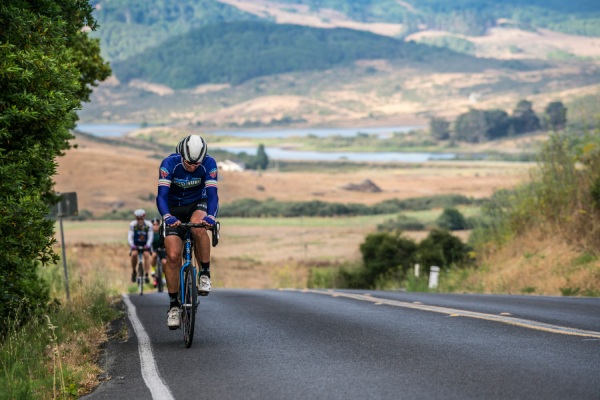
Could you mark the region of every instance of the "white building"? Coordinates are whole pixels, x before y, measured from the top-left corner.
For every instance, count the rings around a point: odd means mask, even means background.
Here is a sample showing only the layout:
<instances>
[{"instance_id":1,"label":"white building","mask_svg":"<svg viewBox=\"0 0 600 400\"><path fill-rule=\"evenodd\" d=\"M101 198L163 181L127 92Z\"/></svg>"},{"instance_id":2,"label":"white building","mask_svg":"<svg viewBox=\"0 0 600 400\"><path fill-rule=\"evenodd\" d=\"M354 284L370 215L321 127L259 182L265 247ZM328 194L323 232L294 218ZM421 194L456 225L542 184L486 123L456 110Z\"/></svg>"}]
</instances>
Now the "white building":
<instances>
[{"instance_id":1,"label":"white building","mask_svg":"<svg viewBox=\"0 0 600 400\"><path fill-rule=\"evenodd\" d=\"M233 161L229 160L223 160L225 161L221 161L217 162L217 167L222 171L228 171L239 172L244 171L244 166Z\"/></svg>"}]
</instances>

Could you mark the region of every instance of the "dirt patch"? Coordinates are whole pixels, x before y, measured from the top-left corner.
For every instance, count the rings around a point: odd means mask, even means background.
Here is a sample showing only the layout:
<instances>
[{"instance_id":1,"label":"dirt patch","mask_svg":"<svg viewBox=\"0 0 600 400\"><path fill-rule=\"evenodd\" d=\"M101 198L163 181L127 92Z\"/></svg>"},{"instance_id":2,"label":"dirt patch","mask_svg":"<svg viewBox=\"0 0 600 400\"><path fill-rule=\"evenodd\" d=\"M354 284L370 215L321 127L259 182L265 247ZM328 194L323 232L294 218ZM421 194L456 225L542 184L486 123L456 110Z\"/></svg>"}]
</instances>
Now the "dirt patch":
<instances>
[{"instance_id":1,"label":"dirt patch","mask_svg":"<svg viewBox=\"0 0 600 400\"><path fill-rule=\"evenodd\" d=\"M369 193L378 193L382 191L378 186L369 179L367 179L357 184L349 183L341 187L346 190L353 191Z\"/></svg>"}]
</instances>

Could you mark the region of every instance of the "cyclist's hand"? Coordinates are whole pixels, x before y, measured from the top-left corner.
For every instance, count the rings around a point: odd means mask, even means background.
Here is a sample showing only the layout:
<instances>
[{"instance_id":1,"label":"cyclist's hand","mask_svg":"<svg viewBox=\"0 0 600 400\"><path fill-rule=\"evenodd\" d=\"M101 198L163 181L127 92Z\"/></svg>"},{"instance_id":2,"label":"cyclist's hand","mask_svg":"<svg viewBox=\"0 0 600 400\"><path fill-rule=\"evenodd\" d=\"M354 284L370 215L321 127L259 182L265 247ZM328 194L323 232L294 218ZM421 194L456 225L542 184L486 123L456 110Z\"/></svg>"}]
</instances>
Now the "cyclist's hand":
<instances>
[{"instance_id":1,"label":"cyclist's hand","mask_svg":"<svg viewBox=\"0 0 600 400\"><path fill-rule=\"evenodd\" d=\"M167 226L175 226L180 224L180 221L175 217L171 215L166 218L165 219L164 221Z\"/></svg>"},{"instance_id":2,"label":"cyclist's hand","mask_svg":"<svg viewBox=\"0 0 600 400\"><path fill-rule=\"evenodd\" d=\"M150 246L146 245L144 245L144 250L148 250L149 251L150 250Z\"/></svg>"},{"instance_id":3,"label":"cyclist's hand","mask_svg":"<svg viewBox=\"0 0 600 400\"><path fill-rule=\"evenodd\" d=\"M130 250L136 250L137 252L137 246L133 245L129 247L132 249Z\"/></svg>"},{"instance_id":4,"label":"cyclist's hand","mask_svg":"<svg viewBox=\"0 0 600 400\"><path fill-rule=\"evenodd\" d=\"M214 216L206 215L208 216L204 217L202 221L208 226L211 227L215 222L215 218Z\"/></svg>"}]
</instances>

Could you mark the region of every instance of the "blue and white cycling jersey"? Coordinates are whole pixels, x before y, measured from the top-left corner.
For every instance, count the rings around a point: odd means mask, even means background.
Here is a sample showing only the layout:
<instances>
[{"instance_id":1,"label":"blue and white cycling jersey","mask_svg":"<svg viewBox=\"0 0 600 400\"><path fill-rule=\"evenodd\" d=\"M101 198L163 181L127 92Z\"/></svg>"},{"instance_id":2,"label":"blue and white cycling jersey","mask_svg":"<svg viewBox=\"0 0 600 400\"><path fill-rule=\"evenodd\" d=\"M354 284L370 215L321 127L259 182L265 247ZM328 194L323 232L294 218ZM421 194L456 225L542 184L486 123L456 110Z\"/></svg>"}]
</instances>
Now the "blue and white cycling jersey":
<instances>
[{"instance_id":1,"label":"blue and white cycling jersey","mask_svg":"<svg viewBox=\"0 0 600 400\"><path fill-rule=\"evenodd\" d=\"M142 225L139 224L137 220L130 222L128 234L128 242L131 247L142 246L146 246L150 247L152 243L153 239L153 230L152 225L148 220L144 220Z\"/></svg>"},{"instance_id":2,"label":"blue and white cycling jersey","mask_svg":"<svg viewBox=\"0 0 600 400\"><path fill-rule=\"evenodd\" d=\"M217 182L218 174L216 162L211 156L207 155L201 165L197 167L195 171L189 172L184 168L181 155L175 153L170 155L162 161L159 172L157 206L160 213L163 217L170 213L170 207L174 207L188 205L203 199L207 199L207 215L216 217L218 209L218 199Z\"/></svg>"}]
</instances>

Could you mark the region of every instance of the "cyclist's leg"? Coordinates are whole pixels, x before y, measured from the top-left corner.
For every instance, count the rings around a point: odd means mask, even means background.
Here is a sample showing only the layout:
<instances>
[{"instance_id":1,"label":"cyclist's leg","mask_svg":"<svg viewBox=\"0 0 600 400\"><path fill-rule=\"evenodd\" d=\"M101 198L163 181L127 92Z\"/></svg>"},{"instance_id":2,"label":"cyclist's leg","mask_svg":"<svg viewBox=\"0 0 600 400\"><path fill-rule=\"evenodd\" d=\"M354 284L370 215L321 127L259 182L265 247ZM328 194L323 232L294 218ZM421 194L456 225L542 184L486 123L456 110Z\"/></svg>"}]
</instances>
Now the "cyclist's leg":
<instances>
[{"instance_id":1,"label":"cyclist's leg","mask_svg":"<svg viewBox=\"0 0 600 400\"><path fill-rule=\"evenodd\" d=\"M182 253L183 243L181 238L176 235L170 235L165 238L166 260L166 264L163 264L163 272L166 276L168 292L171 293L177 293L179 290L179 276L182 263Z\"/></svg>"},{"instance_id":2,"label":"cyclist's leg","mask_svg":"<svg viewBox=\"0 0 600 400\"><path fill-rule=\"evenodd\" d=\"M145 275L147 277L149 277L151 266L151 259L150 252L145 250L143 253L143 260Z\"/></svg>"},{"instance_id":3,"label":"cyclist's leg","mask_svg":"<svg viewBox=\"0 0 600 400\"><path fill-rule=\"evenodd\" d=\"M210 238L208 235L206 228L192 228L192 234L194 238L194 245L195 255L198 262L206 263L210 263L210 255L211 247ZM195 210L190 220L193 223L201 223L203 218L208 214L203 210Z\"/></svg>"},{"instance_id":4,"label":"cyclist's leg","mask_svg":"<svg viewBox=\"0 0 600 400\"><path fill-rule=\"evenodd\" d=\"M192 234L194 238L194 250L196 259L199 264L198 267L199 272L198 285L198 293L203 296L205 296L209 294L211 290L210 269L210 258L211 242L206 228L192 228ZM191 220L193 222L199 223L207 215L205 210L199 209L193 213Z\"/></svg>"},{"instance_id":5,"label":"cyclist's leg","mask_svg":"<svg viewBox=\"0 0 600 400\"><path fill-rule=\"evenodd\" d=\"M130 250L130 254L132 270L132 281L135 282L135 279L137 275L138 254L138 252L139 251L131 249L133 250Z\"/></svg>"}]
</instances>

